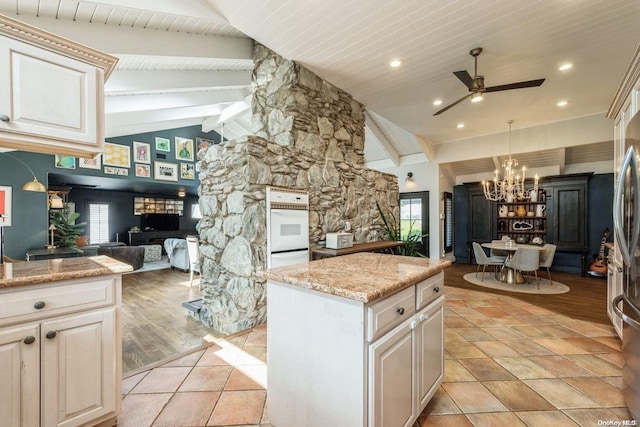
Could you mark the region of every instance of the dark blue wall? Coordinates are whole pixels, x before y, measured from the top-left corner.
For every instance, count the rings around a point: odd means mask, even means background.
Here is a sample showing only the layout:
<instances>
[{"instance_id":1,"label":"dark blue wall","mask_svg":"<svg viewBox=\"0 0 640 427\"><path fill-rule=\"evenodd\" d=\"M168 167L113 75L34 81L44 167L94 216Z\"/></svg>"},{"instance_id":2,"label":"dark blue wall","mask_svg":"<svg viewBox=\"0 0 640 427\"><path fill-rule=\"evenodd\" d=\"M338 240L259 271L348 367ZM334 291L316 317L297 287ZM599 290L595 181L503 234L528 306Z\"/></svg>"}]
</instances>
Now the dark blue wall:
<instances>
[{"instance_id":1,"label":"dark blue wall","mask_svg":"<svg viewBox=\"0 0 640 427\"><path fill-rule=\"evenodd\" d=\"M612 226L613 186L614 174L601 174L592 176L589 180L587 213L588 229L587 241L589 248L589 253L586 264L588 265L592 260L592 255L598 252L601 244L602 234L605 229L609 228L610 233L608 241L613 241ZM454 253L457 262L468 263L467 241L468 237L467 225L468 217L468 194L464 185L454 186ZM557 252L554 261L553 268L562 271L579 273L581 266L581 254Z\"/></svg>"},{"instance_id":2,"label":"dark blue wall","mask_svg":"<svg viewBox=\"0 0 640 427\"><path fill-rule=\"evenodd\" d=\"M154 194L137 193L120 191L91 190L87 189L73 189L69 195L69 201L74 202L75 206L76 212L80 213L79 221L86 221L89 216L88 211L89 203L110 203L110 219L109 224L110 236L109 241L120 241L128 243L128 232L133 226L141 227L141 215L133 215L134 205L133 201L134 197L160 197L179 200L177 197L173 197L158 196ZM198 198L193 196L182 197L184 205L184 215L180 217L180 230L189 230L196 234L196 224L198 220L191 218L191 205L198 203Z\"/></svg>"},{"instance_id":3,"label":"dark blue wall","mask_svg":"<svg viewBox=\"0 0 640 427\"><path fill-rule=\"evenodd\" d=\"M0 186L12 186L12 226L4 228L5 242L5 254L15 259L24 259L27 249L43 247L48 243L48 205L46 193L34 193L21 190L22 184L33 179L32 175L18 162L7 156L0 154ZM131 184L132 190L135 183L153 182L168 186L189 188L188 194L197 194L198 179L192 180L180 180L176 183L166 183L148 178L135 177L133 156L129 176L121 177L105 174L100 170L79 168L73 169L55 168L54 155L49 155L18 151L14 151L9 154L24 161L33 171L39 181L49 186L49 173L80 176L105 177L127 181L127 185ZM94 201L96 196L105 201L111 198L116 201L118 208L113 214L113 232L123 232L135 225L140 226L139 217L133 218L133 197L142 194L124 191L113 191L83 190L76 188L71 191L69 199L77 204L76 210L82 214L79 221L86 221L85 207L88 200ZM175 163L184 162L176 160L174 140L176 136L195 140L197 136L218 142L221 138L216 132L202 133L200 125L182 128L111 138L105 141L131 146L134 140L151 144L151 168L153 177L153 162L156 158L155 137L168 138L171 142L171 152L159 152L166 155L166 159L160 160ZM185 199L185 217L190 217L191 200L197 203L197 197ZM194 229L194 222L181 220L181 225L186 229ZM146 194L152 198L156 194Z\"/></svg>"}]
</instances>

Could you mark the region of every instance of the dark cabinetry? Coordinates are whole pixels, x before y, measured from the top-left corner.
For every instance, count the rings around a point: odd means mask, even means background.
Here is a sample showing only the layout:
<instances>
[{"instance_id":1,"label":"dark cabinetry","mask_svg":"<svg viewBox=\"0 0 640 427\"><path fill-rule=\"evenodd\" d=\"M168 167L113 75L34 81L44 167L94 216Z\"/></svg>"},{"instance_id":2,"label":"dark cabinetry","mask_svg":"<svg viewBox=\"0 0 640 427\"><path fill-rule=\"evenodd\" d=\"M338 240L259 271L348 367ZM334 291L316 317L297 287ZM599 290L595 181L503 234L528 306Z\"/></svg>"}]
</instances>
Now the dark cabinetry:
<instances>
[{"instance_id":1,"label":"dark cabinetry","mask_svg":"<svg viewBox=\"0 0 640 427\"><path fill-rule=\"evenodd\" d=\"M546 206L546 202L528 202L506 203L497 202L497 239L507 236L519 243L540 243L546 240L547 229Z\"/></svg>"},{"instance_id":2,"label":"dark cabinetry","mask_svg":"<svg viewBox=\"0 0 640 427\"><path fill-rule=\"evenodd\" d=\"M516 241L519 237L521 242L532 243L535 237L540 237L544 243L556 243L558 252L579 253L581 257L581 267L584 272L585 257L588 250L588 232L587 215L589 180L593 173L563 175L546 177L539 180L539 190L545 194L544 201L533 202L527 201L508 203L486 201L480 183L465 184L466 199L459 197L465 192L458 192L456 211L460 208L465 209L467 222L465 239L456 236L456 244L467 243L464 252L460 250L455 251L457 257L470 259L470 242L487 242L507 235ZM501 211L513 212L512 217L499 215ZM459 203L463 201L468 205L464 207ZM456 225L456 231L460 230Z\"/></svg>"}]
</instances>

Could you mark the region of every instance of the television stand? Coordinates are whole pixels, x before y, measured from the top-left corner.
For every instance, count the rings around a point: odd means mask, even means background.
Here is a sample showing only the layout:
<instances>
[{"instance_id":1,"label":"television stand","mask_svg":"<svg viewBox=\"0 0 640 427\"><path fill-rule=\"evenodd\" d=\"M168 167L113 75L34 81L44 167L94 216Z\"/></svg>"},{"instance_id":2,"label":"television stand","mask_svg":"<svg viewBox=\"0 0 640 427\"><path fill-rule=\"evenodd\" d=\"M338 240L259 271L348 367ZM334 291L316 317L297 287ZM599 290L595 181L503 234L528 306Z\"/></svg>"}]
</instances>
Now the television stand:
<instances>
[{"instance_id":1,"label":"television stand","mask_svg":"<svg viewBox=\"0 0 640 427\"><path fill-rule=\"evenodd\" d=\"M181 238L183 239L191 235L197 235L197 231L193 230L179 230L177 231L154 231L128 232L129 240L128 245L133 246L155 244L159 244L163 246L164 240L170 238Z\"/></svg>"}]
</instances>

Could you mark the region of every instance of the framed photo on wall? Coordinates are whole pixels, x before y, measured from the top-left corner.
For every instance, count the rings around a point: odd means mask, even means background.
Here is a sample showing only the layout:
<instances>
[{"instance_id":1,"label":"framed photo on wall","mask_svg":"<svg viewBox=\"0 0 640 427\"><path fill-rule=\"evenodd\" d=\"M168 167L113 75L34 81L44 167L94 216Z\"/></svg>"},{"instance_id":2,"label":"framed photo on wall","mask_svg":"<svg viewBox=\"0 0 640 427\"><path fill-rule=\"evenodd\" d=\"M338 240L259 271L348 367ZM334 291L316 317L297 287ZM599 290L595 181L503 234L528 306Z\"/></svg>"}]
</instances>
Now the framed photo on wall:
<instances>
[{"instance_id":1,"label":"framed photo on wall","mask_svg":"<svg viewBox=\"0 0 640 427\"><path fill-rule=\"evenodd\" d=\"M133 141L133 145L134 161L138 163L143 163L150 164L151 155L150 150L150 144L136 141Z\"/></svg>"},{"instance_id":2,"label":"framed photo on wall","mask_svg":"<svg viewBox=\"0 0 640 427\"><path fill-rule=\"evenodd\" d=\"M194 161L194 147L193 140L179 137L175 137L176 160L183 160Z\"/></svg>"},{"instance_id":3,"label":"framed photo on wall","mask_svg":"<svg viewBox=\"0 0 640 427\"><path fill-rule=\"evenodd\" d=\"M12 206L12 186L0 186L0 214L2 217L2 222L3 226L12 226L11 222L12 214L11 216Z\"/></svg>"},{"instance_id":4,"label":"framed photo on wall","mask_svg":"<svg viewBox=\"0 0 640 427\"><path fill-rule=\"evenodd\" d=\"M171 163L159 161L154 161L154 180L171 181L178 181L178 165L175 163Z\"/></svg>"},{"instance_id":5,"label":"framed photo on wall","mask_svg":"<svg viewBox=\"0 0 640 427\"><path fill-rule=\"evenodd\" d=\"M151 177L150 166L151 165L141 164L135 164L135 176L138 177L142 177L149 178Z\"/></svg>"},{"instance_id":6,"label":"framed photo on wall","mask_svg":"<svg viewBox=\"0 0 640 427\"><path fill-rule=\"evenodd\" d=\"M71 156L67 156L55 155L55 158L54 165L56 168L69 169L76 169L75 157Z\"/></svg>"},{"instance_id":7,"label":"framed photo on wall","mask_svg":"<svg viewBox=\"0 0 640 427\"><path fill-rule=\"evenodd\" d=\"M157 151L170 152L170 140L165 138L156 137L155 140L156 149Z\"/></svg>"},{"instance_id":8,"label":"framed photo on wall","mask_svg":"<svg viewBox=\"0 0 640 427\"><path fill-rule=\"evenodd\" d=\"M110 143L105 142L104 146L103 161L104 165L123 167L129 168L131 164L130 159L130 147L125 145L116 144Z\"/></svg>"},{"instance_id":9,"label":"framed photo on wall","mask_svg":"<svg viewBox=\"0 0 640 427\"><path fill-rule=\"evenodd\" d=\"M78 158L78 165L80 168L91 169L95 169L100 170L102 165L101 164L101 158L102 154L98 154L93 158L88 159L86 158Z\"/></svg>"},{"instance_id":10,"label":"framed photo on wall","mask_svg":"<svg viewBox=\"0 0 640 427\"><path fill-rule=\"evenodd\" d=\"M183 179L187 179L194 180L195 178L195 165L192 163L181 163L180 178Z\"/></svg>"}]
</instances>

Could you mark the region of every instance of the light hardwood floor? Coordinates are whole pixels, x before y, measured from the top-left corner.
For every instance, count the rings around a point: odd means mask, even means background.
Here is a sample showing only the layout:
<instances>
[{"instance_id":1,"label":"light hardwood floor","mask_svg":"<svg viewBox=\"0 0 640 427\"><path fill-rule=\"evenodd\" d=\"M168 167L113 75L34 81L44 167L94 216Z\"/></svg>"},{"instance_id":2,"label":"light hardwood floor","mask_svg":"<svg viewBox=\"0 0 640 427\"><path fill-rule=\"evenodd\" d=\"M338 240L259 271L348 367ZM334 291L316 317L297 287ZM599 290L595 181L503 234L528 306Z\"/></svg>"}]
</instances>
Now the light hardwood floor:
<instances>
[{"instance_id":1,"label":"light hardwood floor","mask_svg":"<svg viewBox=\"0 0 640 427\"><path fill-rule=\"evenodd\" d=\"M123 373L128 373L200 347L208 343L207 336L221 336L212 329L207 328L187 314L187 310L181 306L183 302L198 299L200 295L196 279L193 287L189 288L189 274L176 270L165 269L153 271L127 274L123 276L122 306L123 342Z\"/></svg>"}]
</instances>

